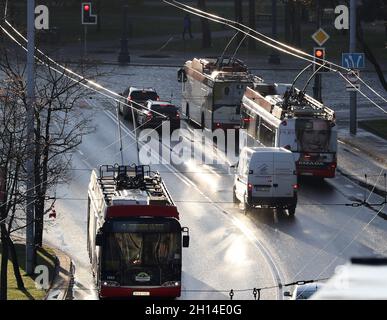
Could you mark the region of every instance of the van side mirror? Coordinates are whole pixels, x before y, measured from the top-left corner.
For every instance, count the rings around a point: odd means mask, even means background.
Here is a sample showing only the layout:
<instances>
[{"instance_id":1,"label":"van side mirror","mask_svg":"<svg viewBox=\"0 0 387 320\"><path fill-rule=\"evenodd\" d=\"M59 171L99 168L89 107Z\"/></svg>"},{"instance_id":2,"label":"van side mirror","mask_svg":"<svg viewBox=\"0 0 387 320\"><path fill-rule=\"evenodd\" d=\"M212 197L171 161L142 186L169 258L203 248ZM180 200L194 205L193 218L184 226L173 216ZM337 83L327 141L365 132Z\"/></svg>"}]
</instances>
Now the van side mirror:
<instances>
[{"instance_id":1,"label":"van side mirror","mask_svg":"<svg viewBox=\"0 0 387 320\"><path fill-rule=\"evenodd\" d=\"M190 238L189 233L189 229L187 227L183 227L185 228L182 228L183 235L182 240L182 244L184 248L188 248L189 246Z\"/></svg>"},{"instance_id":2,"label":"van side mirror","mask_svg":"<svg viewBox=\"0 0 387 320\"><path fill-rule=\"evenodd\" d=\"M291 292L287 291L285 293L284 291L284 296L287 297L292 297L292 296Z\"/></svg>"},{"instance_id":3,"label":"van side mirror","mask_svg":"<svg viewBox=\"0 0 387 320\"><path fill-rule=\"evenodd\" d=\"M103 234L101 229L99 229L96 235L95 242L97 247L98 246L102 246L103 244Z\"/></svg>"}]
</instances>

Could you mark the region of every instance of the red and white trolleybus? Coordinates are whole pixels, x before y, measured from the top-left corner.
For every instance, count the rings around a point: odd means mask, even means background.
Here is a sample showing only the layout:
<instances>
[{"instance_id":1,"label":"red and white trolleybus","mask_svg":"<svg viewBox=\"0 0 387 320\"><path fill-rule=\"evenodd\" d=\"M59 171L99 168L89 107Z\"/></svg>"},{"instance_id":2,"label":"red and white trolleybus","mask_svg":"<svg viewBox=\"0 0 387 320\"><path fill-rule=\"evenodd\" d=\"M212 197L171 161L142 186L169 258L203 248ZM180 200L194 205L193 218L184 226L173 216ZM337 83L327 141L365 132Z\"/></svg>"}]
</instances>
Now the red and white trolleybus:
<instances>
[{"instance_id":1,"label":"red and white trolleybus","mask_svg":"<svg viewBox=\"0 0 387 320\"><path fill-rule=\"evenodd\" d=\"M247 146L283 147L293 152L296 160L296 167L298 175L309 175L322 178L334 178L337 165L337 132L334 111L313 98L290 85L278 84L271 84L260 81L255 83L253 88L247 88L242 100L241 111L241 128L246 130L247 135Z\"/></svg>"},{"instance_id":2,"label":"red and white trolleybus","mask_svg":"<svg viewBox=\"0 0 387 320\"><path fill-rule=\"evenodd\" d=\"M189 243L188 228L182 228L179 222L179 212L158 172L152 172L148 166L102 165L97 173L96 169L92 173L88 191L88 238L87 243L89 255L100 298L119 298L144 296L157 297L180 297L181 291L182 247L188 247Z\"/></svg>"}]
</instances>

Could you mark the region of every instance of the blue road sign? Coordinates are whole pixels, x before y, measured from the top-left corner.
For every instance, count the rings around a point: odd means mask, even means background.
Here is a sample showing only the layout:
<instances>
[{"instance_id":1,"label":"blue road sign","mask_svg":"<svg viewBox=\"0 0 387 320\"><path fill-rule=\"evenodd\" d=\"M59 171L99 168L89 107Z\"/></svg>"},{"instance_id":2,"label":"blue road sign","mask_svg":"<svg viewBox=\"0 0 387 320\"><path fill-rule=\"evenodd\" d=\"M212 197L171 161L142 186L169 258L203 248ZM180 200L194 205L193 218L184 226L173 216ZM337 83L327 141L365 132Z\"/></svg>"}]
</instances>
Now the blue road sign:
<instances>
[{"instance_id":1,"label":"blue road sign","mask_svg":"<svg viewBox=\"0 0 387 320\"><path fill-rule=\"evenodd\" d=\"M363 53L343 53L342 56L342 66L346 68L353 69L364 69L365 67L365 54Z\"/></svg>"}]
</instances>

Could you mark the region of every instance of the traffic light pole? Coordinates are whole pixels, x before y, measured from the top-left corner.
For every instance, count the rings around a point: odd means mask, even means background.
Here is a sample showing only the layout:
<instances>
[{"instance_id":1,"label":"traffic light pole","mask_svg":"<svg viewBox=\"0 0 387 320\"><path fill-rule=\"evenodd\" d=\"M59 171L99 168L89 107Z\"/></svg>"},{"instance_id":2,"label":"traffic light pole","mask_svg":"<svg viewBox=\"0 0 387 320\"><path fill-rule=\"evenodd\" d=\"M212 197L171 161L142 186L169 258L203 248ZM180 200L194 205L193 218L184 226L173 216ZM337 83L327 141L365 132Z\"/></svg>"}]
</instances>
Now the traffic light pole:
<instances>
[{"instance_id":1,"label":"traffic light pole","mask_svg":"<svg viewBox=\"0 0 387 320\"><path fill-rule=\"evenodd\" d=\"M356 1L358 0L350 0L350 40L349 49L350 53L352 53L356 52ZM355 135L357 134L357 92L355 91L351 91L350 94L350 134Z\"/></svg>"},{"instance_id":2,"label":"traffic light pole","mask_svg":"<svg viewBox=\"0 0 387 320\"><path fill-rule=\"evenodd\" d=\"M86 59L87 55L87 26L85 23L84 28L84 50L83 55L84 53L84 59Z\"/></svg>"},{"instance_id":3,"label":"traffic light pole","mask_svg":"<svg viewBox=\"0 0 387 320\"><path fill-rule=\"evenodd\" d=\"M27 47L27 102L27 136L26 138L28 159L26 163L27 176L26 191L27 195L26 214L26 272L28 275L32 275L34 271L35 258L34 235L34 142L34 112L35 90L35 69L34 64L35 42L35 29L34 22L35 0L29 0L27 3L27 36L28 40Z\"/></svg>"},{"instance_id":4,"label":"traffic light pole","mask_svg":"<svg viewBox=\"0 0 387 320\"><path fill-rule=\"evenodd\" d=\"M319 73L317 73L314 78L313 95L314 99L318 100L318 101L322 102L322 75ZM321 26L321 9L320 0L317 0L316 3L316 17L317 31Z\"/></svg>"}]
</instances>

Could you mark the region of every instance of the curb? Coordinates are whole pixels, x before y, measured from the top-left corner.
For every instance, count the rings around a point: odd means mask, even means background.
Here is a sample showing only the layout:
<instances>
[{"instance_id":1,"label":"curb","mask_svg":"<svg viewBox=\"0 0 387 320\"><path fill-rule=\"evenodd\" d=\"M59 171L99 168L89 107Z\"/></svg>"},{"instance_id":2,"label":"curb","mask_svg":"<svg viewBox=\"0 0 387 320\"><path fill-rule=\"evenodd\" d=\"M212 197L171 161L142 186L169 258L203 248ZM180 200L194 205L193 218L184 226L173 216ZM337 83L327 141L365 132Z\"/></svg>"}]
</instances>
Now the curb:
<instances>
[{"instance_id":1,"label":"curb","mask_svg":"<svg viewBox=\"0 0 387 320\"><path fill-rule=\"evenodd\" d=\"M338 172L350 180L354 182L362 187L367 189L370 191L372 191L378 195L382 197L386 197L387 195L387 191L383 189L379 186L370 184L365 182L364 179L361 178L357 176L352 175L340 166L338 166L337 169ZM338 141L339 141L350 147L355 148L362 152L383 166L387 164L387 161L381 158L370 152L361 146L355 144L348 140L344 138L339 138Z\"/></svg>"},{"instance_id":2,"label":"curb","mask_svg":"<svg viewBox=\"0 0 387 320\"><path fill-rule=\"evenodd\" d=\"M56 248L52 248L55 253L57 261L56 260L55 275L50 287L44 299L45 300L66 300L68 296L70 286L72 278L72 262L70 258L67 254L60 250Z\"/></svg>"},{"instance_id":3,"label":"curb","mask_svg":"<svg viewBox=\"0 0 387 320\"><path fill-rule=\"evenodd\" d=\"M364 188L386 199L385 197L387 197L387 192L381 189L377 186L374 187L374 186L368 183L367 183L360 179L348 173L344 170L338 167L337 166L337 171L343 176L351 181ZM378 216L385 220L387 220L387 214L381 211L380 212L371 206L366 204L364 205L375 212L378 212Z\"/></svg>"},{"instance_id":4,"label":"curb","mask_svg":"<svg viewBox=\"0 0 387 320\"><path fill-rule=\"evenodd\" d=\"M354 182L360 186L367 189L367 190L372 191L376 194L382 197L383 197L387 196L387 192L379 187L377 186L374 187L374 186L370 184L365 182L361 179L346 172L346 171L339 167L337 167L337 171L343 176Z\"/></svg>"}]
</instances>

